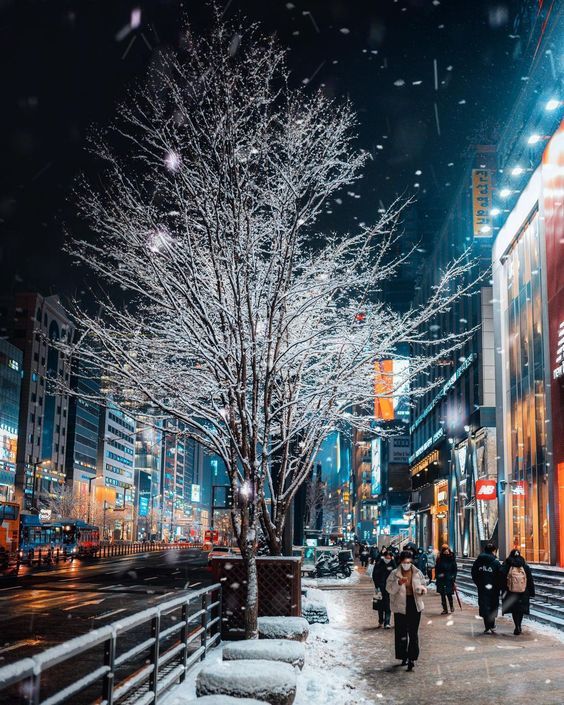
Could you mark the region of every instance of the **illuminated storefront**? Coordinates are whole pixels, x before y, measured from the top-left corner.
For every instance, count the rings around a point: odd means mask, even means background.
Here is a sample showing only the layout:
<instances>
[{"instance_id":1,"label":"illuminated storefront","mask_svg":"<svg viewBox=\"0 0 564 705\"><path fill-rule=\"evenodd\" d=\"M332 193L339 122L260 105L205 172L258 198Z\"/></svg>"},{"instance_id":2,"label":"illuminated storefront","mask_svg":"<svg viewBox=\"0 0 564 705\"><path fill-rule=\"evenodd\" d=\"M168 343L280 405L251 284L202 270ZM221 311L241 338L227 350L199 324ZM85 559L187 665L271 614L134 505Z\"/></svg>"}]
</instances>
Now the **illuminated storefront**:
<instances>
[{"instance_id":1,"label":"illuminated storefront","mask_svg":"<svg viewBox=\"0 0 564 705\"><path fill-rule=\"evenodd\" d=\"M519 548L530 562L564 564L564 539L559 513L564 497L560 465L564 460L562 416L564 400L558 370L559 325L563 318L562 300L564 263L562 259L562 207L564 135L562 126L549 143L544 153L542 165L535 171L499 233L494 248L494 278L497 326L497 380L500 403L498 410L499 443L498 447L500 490L499 503L502 516L500 539L506 549Z\"/></svg>"}]
</instances>

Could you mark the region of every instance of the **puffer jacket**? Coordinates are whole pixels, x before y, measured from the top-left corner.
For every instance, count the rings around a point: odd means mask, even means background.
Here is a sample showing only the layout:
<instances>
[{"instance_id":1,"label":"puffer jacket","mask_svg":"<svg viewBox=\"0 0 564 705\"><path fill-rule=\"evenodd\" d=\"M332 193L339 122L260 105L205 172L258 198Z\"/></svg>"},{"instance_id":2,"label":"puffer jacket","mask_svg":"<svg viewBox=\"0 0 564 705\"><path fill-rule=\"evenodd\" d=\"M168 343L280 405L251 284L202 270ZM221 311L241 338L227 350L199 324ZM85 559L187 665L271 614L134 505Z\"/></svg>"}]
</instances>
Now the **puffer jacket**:
<instances>
[{"instance_id":1,"label":"puffer jacket","mask_svg":"<svg viewBox=\"0 0 564 705\"><path fill-rule=\"evenodd\" d=\"M399 585L398 581L402 576L402 571L400 566L392 571L388 577L386 584L386 589L390 595L390 608L393 613L406 614L407 596L405 585ZM423 574L419 569L412 565L413 576L412 581L415 602L418 612L422 612L424 608L424 603L422 597L427 591L425 578Z\"/></svg>"}]
</instances>

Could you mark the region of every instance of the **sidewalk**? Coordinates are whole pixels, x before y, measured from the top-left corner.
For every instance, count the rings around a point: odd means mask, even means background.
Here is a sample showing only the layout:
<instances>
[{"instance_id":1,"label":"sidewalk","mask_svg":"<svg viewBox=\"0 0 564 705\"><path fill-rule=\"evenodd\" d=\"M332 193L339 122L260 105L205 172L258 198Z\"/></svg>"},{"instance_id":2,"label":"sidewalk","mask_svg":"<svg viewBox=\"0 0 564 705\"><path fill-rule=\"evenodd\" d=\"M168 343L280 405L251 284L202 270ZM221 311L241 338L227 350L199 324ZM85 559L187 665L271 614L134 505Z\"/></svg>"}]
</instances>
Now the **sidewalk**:
<instances>
[{"instance_id":1,"label":"sidewalk","mask_svg":"<svg viewBox=\"0 0 564 705\"><path fill-rule=\"evenodd\" d=\"M404 668L395 667L393 630L376 629L377 613L372 611L373 584L368 577L362 575L358 585L324 590L332 622L331 628L340 632L340 640L345 648L340 656L343 665L348 661L355 689L354 702L372 702L399 705L497 705L503 703L514 705L564 705L564 641L551 635L533 623L525 621L523 634L519 637L513 636L513 624L510 618L498 619L498 635L482 635L483 625L475 607L463 603L462 612L457 606L454 615L441 616L440 598L432 589L426 597L420 632L421 655L413 673L407 673ZM343 704L348 699L343 692Z\"/></svg>"}]
</instances>

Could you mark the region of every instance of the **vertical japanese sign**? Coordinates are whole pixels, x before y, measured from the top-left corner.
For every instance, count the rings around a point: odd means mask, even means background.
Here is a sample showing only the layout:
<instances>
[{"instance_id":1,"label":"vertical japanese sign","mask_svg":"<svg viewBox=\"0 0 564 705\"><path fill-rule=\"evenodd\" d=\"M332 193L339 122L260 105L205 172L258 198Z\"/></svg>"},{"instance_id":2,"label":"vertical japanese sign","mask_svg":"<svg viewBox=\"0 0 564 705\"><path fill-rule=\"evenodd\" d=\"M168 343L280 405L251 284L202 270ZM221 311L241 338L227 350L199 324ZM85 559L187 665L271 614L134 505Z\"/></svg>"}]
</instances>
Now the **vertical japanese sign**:
<instances>
[{"instance_id":1,"label":"vertical japanese sign","mask_svg":"<svg viewBox=\"0 0 564 705\"><path fill-rule=\"evenodd\" d=\"M492 174L491 170L485 169L474 169L472 172L472 196L473 218L473 231L474 237L492 237L491 209L492 209Z\"/></svg>"}]
</instances>

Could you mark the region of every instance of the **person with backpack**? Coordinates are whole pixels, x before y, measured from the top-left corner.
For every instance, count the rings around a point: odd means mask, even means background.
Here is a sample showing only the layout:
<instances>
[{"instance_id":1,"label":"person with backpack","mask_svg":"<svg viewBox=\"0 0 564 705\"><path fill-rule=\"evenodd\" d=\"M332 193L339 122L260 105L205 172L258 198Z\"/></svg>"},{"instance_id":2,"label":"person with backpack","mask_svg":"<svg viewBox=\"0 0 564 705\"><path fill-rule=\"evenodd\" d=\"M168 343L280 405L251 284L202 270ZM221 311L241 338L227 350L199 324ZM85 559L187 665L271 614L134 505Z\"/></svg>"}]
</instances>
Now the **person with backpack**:
<instances>
[{"instance_id":1,"label":"person with backpack","mask_svg":"<svg viewBox=\"0 0 564 705\"><path fill-rule=\"evenodd\" d=\"M390 573L386 582L386 588L390 596L390 606L394 616L395 642L395 654L397 659L401 660L401 665L407 665L407 671L412 671L419 654L419 644L418 633L421 616L424 606L422 597L427 592L425 576L419 571L413 563L413 554L409 551L402 551L400 555L400 565Z\"/></svg>"},{"instance_id":2,"label":"person with backpack","mask_svg":"<svg viewBox=\"0 0 564 705\"><path fill-rule=\"evenodd\" d=\"M515 625L514 634L519 636L522 632L522 624L523 616L530 613L530 598L536 596L532 571L518 549L513 549L505 561L500 570L502 581L502 614L511 613Z\"/></svg>"},{"instance_id":3,"label":"person with backpack","mask_svg":"<svg viewBox=\"0 0 564 705\"><path fill-rule=\"evenodd\" d=\"M391 612L390 607L390 596L386 588L386 583L389 575L396 567L396 563L391 553L383 549L374 565L372 577L376 590L380 592L381 598L377 603L377 607L379 619L378 628L390 629Z\"/></svg>"},{"instance_id":4,"label":"person with backpack","mask_svg":"<svg viewBox=\"0 0 564 705\"><path fill-rule=\"evenodd\" d=\"M434 574L436 563L437 556L436 556L434 547L431 545L429 545L426 555L427 555L427 577L429 582L432 582L434 578Z\"/></svg>"},{"instance_id":5,"label":"person with backpack","mask_svg":"<svg viewBox=\"0 0 564 705\"><path fill-rule=\"evenodd\" d=\"M450 608L450 613L454 612L454 606L453 597L457 572L457 565L455 556L448 546L443 546L436 562L435 571L436 590L441 595L442 613L444 615L448 614L447 603L447 597Z\"/></svg>"},{"instance_id":6,"label":"person with backpack","mask_svg":"<svg viewBox=\"0 0 564 705\"><path fill-rule=\"evenodd\" d=\"M483 551L474 562L472 566L471 573L472 579L476 585L478 590L478 597L479 613L484 622L484 634L490 633L495 635L495 622L497 615L499 606L500 586L500 572L501 564L496 556L497 548L494 543L487 543Z\"/></svg>"}]
</instances>

